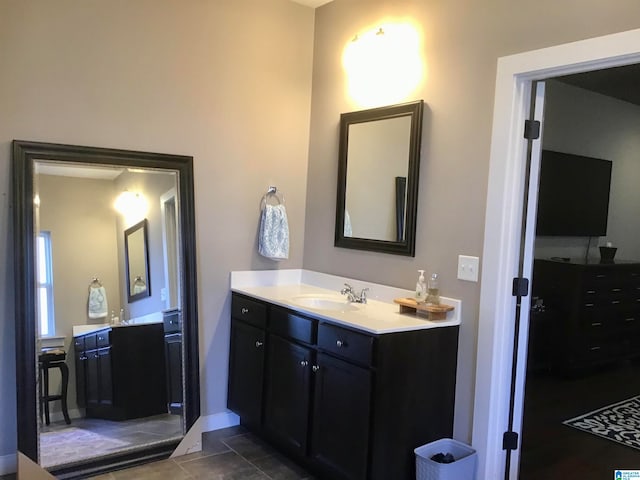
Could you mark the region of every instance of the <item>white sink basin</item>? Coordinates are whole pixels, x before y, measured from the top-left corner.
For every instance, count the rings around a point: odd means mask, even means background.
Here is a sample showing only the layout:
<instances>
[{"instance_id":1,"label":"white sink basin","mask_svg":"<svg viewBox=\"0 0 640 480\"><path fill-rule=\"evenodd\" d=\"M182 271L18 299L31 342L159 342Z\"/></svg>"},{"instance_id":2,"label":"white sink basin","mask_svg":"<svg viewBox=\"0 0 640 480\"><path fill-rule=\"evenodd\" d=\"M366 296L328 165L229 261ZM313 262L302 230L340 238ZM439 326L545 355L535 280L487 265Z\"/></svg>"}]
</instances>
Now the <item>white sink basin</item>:
<instances>
[{"instance_id":1,"label":"white sink basin","mask_svg":"<svg viewBox=\"0 0 640 480\"><path fill-rule=\"evenodd\" d=\"M300 295L296 296L291 299L292 303L296 304L303 307L319 310L332 311L353 311L359 308L355 305L348 302L345 297L336 295L308 294L306 295Z\"/></svg>"}]
</instances>

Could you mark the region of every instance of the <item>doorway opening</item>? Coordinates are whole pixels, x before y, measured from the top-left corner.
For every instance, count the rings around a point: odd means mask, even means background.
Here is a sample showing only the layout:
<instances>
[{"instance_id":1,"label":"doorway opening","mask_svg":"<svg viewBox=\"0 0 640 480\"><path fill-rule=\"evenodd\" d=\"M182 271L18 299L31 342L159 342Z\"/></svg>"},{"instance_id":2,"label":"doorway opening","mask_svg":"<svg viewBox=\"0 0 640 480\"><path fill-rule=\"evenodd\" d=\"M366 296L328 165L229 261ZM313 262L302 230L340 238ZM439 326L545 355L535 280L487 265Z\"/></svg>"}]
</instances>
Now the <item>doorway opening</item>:
<instances>
[{"instance_id":1,"label":"doorway opening","mask_svg":"<svg viewBox=\"0 0 640 480\"><path fill-rule=\"evenodd\" d=\"M640 367L640 248L637 242L637 207L640 197L634 184L640 176L640 96L629 86L638 84L640 69L638 64L558 77L545 81L544 118L541 137L542 159L539 170L538 196L527 361L519 477L523 480L542 478L550 480L572 477L591 479L608 478L615 470L636 468L640 457L636 419L640 409L640 384L637 380Z\"/></svg>"}]
</instances>

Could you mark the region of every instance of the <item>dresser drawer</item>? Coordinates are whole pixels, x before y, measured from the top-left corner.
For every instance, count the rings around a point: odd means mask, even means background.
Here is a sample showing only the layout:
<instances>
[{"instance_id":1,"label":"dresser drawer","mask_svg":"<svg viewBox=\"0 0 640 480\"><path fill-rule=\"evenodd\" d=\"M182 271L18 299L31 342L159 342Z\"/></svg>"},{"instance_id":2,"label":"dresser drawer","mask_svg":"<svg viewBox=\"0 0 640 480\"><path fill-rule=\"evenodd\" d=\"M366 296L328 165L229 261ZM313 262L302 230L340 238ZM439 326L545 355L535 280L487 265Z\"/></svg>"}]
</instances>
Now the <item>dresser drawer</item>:
<instances>
[{"instance_id":1,"label":"dresser drawer","mask_svg":"<svg viewBox=\"0 0 640 480\"><path fill-rule=\"evenodd\" d=\"M280 307L272 307L270 313L269 328L271 332L284 337L296 340L309 344L315 343L316 331L315 325L317 321L295 314L295 313Z\"/></svg>"},{"instance_id":2,"label":"dresser drawer","mask_svg":"<svg viewBox=\"0 0 640 480\"><path fill-rule=\"evenodd\" d=\"M372 361L374 338L368 335L342 328L333 324L321 323L318 327L318 345L321 349L362 364L370 365Z\"/></svg>"},{"instance_id":3,"label":"dresser drawer","mask_svg":"<svg viewBox=\"0 0 640 480\"><path fill-rule=\"evenodd\" d=\"M265 304L237 295L233 295L231 312L233 317L251 324L260 328L265 328L266 324L267 308Z\"/></svg>"}]
</instances>

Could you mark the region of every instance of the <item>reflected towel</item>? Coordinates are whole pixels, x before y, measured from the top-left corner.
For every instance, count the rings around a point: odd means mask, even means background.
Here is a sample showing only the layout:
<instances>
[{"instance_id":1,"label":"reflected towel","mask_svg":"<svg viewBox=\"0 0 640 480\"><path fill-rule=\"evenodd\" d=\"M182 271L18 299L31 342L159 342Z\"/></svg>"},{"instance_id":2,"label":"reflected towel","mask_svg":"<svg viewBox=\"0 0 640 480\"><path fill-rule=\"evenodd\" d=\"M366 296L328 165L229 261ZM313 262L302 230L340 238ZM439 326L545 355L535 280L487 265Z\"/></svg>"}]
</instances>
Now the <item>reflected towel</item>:
<instances>
[{"instance_id":1,"label":"reflected towel","mask_svg":"<svg viewBox=\"0 0 640 480\"><path fill-rule=\"evenodd\" d=\"M104 287L89 287L88 310L88 314L89 318L94 319L103 318L107 316L108 309L106 291Z\"/></svg>"},{"instance_id":2,"label":"reflected towel","mask_svg":"<svg viewBox=\"0 0 640 480\"><path fill-rule=\"evenodd\" d=\"M287 216L285 207L281 204L277 205L271 205L267 204L262 211L261 218L258 242L259 242L259 253L263 256L275 260L287 259L289 254L289 232Z\"/></svg>"},{"instance_id":3,"label":"reflected towel","mask_svg":"<svg viewBox=\"0 0 640 480\"><path fill-rule=\"evenodd\" d=\"M350 217L349 213L345 208L344 215L344 231L343 236L346 237L352 237L353 235L352 230L352 226Z\"/></svg>"}]
</instances>

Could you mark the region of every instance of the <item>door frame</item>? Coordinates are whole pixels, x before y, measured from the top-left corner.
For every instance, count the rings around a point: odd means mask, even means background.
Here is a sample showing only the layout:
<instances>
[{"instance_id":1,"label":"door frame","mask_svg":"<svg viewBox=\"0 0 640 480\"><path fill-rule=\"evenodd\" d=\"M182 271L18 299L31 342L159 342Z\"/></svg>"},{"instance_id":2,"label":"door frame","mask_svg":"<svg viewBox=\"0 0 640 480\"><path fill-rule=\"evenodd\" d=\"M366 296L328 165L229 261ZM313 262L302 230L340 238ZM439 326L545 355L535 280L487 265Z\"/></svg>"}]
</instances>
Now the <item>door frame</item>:
<instances>
[{"instance_id":1,"label":"door frame","mask_svg":"<svg viewBox=\"0 0 640 480\"><path fill-rule=\"evenodd\" d=\"M497 68L485 226L478 331L478 341L472 442L478 453L478 478L504 478L505 454L502 448L502 438L508 424L510 381L513 348L515 299L512 295L512 279L517 276L520 249L527 142L523 135L525 118L528 118L532 82L558 76L637 63L640 63L640 29L623 32L499 58ZM514 431L521 432L529 314L529 297L523 297L519 345L523 345L518 354L517 381L514 422ZM513 454L509 478L516 479L518 475L520 452L518 448ZM536 195L529 195L529 215L535 215ZM525 265L524 277L531 278L531 265ZM531 256L533 252L529 251L524 254Z\"/></svg>"}]
</instances>

